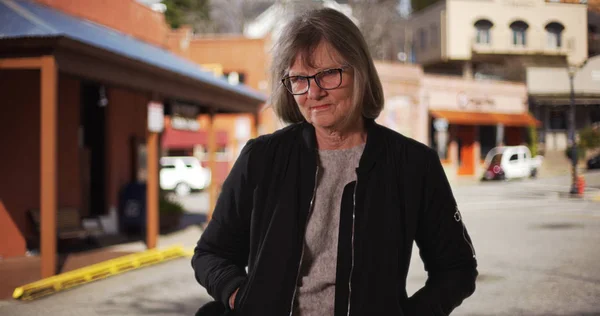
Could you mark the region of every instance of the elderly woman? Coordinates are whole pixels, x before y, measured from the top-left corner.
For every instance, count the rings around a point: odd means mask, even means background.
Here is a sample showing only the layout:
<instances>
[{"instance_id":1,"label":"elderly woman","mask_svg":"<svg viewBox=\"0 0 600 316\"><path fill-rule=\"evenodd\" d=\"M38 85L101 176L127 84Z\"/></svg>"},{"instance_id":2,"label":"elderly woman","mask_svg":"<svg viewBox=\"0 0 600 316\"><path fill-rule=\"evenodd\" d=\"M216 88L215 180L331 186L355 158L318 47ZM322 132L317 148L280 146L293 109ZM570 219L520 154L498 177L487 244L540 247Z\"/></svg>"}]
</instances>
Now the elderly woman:
<instances>
[{"instance_id":1,"label":"elderly woman","mask_svg":"<svg viewBox=\"0 0 600 316\"><path fill-rule=\"evenodd\" d=\"M331 315L447 315L475 290L476 268L475 253L437 154L428 147L374 123L384 104L381 84L362 35L357 27L344 15L329 8L309 12L289 22L274 49L272 68L272 104L278 116L290 126L247 143L224 184L211 221L199 241L192 260L196 278L217 301L202 308L198 314L208 315L210 309L221 310L216 314L273 316L290 315L314 316ZM425 286L409 298L405 287L414 240L429 276Z\"/></svg>"}]
</instances>

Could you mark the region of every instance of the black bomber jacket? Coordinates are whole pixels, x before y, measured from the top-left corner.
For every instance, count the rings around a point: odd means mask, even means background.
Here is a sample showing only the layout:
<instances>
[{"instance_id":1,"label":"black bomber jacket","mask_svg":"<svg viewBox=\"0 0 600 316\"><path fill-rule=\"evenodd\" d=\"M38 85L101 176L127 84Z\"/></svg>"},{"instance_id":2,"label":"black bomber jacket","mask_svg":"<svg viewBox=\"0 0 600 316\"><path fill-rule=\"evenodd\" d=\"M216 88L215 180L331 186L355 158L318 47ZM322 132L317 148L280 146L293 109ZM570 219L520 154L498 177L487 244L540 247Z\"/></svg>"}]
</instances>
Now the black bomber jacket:
<instances>
[{"instance_id":1,"label":"black bomber jacket","mask_svg":"<svg viewBox=\"0 0 600 316\"><path fill-rule=\"evenodd\" d=\"M447 315L474 292L477 274L475 252L437 154L424 145L368 120L366 145L357 170L357 180L345 187L341 207L336 279L335 316L381 315L412 316ZM295 295L307 219L315 189L318 170L315 132L313 126L304 122L289 126L272 134L259 137L247 143L223 185L211 220L198 242L192 261L196 279L214 299L228 306L228 298L239 287L231 315L290 316ZM414 240L417 244L428 276L425 286L410 297L406 296L406 281Z\"/></svg>"}]
</instances>

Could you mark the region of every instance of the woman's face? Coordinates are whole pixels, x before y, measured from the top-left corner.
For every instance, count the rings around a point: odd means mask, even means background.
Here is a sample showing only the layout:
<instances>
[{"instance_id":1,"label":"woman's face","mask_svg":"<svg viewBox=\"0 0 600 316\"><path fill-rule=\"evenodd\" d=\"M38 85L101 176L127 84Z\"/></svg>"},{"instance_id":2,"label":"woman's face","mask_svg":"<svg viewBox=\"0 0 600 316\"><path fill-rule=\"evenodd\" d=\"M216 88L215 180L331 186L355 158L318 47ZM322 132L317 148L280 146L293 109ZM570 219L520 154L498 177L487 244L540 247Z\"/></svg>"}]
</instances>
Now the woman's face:
<instances>
[{"instance_id":1,"label":"woman's face","mask_svg":"<svg viewBox=\"0 0 600 316\"><path fill-rule=\"evenodd\" d=\"M341 125L352 112L353 102L353 73L351 67L345 67L342 72L342 76L341 85L335 89L327 90L322 89L315 83L314 78L309 78L309 88L307 93L300 95L294 95L295 100L302 114L306 120L317 128L336 129L345 128ZM344 66L343 60L337 51L325 42L321 42L310 57L312 61L312 67L303 63L301 54L297 55L293 64L289 69L289 76L311 76L325 70L340 68Z\"/></svg>"}]
</instances>

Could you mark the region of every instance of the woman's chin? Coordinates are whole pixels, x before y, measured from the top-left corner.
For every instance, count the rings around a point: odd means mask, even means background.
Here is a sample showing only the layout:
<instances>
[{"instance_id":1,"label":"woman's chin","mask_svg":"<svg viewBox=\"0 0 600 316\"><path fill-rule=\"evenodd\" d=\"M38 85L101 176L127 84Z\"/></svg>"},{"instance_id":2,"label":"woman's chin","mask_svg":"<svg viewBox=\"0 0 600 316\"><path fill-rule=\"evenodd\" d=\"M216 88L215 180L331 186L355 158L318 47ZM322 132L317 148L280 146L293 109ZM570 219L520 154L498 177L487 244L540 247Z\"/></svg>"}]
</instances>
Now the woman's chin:
<instances>
[{"instance_id":1,"label":"woman's chin","mask_svg":"<svg viewBox=\"0 0 600 316\"><path fill-rule=\"evenodd\" d=\"M336 121L330 118L318 117L312 117L311 122L315 127L328 128L334 126L335 126Z\"/></svg>"}]
</instances>

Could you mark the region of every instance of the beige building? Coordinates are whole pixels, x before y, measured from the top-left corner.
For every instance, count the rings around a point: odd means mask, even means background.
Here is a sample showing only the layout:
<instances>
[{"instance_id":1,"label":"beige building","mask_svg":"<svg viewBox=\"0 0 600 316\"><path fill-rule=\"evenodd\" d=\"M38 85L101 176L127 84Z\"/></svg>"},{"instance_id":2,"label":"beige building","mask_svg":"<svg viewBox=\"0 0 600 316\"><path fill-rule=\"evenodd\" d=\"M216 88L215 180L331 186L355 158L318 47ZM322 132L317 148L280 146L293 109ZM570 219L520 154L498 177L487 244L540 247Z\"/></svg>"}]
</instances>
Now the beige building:
<instances>
[{"instance_id":1,"label":"beige building","mask_svg":"<svg viewBox=\"0 0 600 316\"><path fill-rule=\"evenodd\" d=\"M562 151L568 147L568 114L571 104L570 96L571 92L571 75L573 79L572 83L575 108L575 126L577 130L600 122L600 56L590 57L583 67L573 69L572 74L566 68L540 67L531 67L527 69L527 85L530 104L532 109L543 123L543 127L540 134L540 141L544 144L547 151Z\"/></svg>"},{"instance_id":2,"label":"beige building","mask_svg":"<svg viewBox=\"0 0 600 316\"><path fill-rule=\"evenodd\" d=\"M423 65L426 73L461 75L466 77L489 78L524 81L526 66L547 65L582 64L588 57L588 21L587 5L581 4L551 2L543 0L442 0L437 3L413 15L407 20L403 43L409 60Z\"/></svg>"},{"instance_id":3,"label":"beige building","mask_svg":"<svg viewBox=\"0 0 600 316\"><path fill-rule=\"evenodd\" d=\"M442 161L448 177L452 180L459 176L479 177L483 174L482 161L489 150L498 145L518 145L527 142L527 126L534 126L540 124L528 113L527 98L527 90L524 83L493 81L477 81L459 77L424 74L420 66L395 63L377 62L376 67L383 86L385 98L385 108L377 120L381 124L436 149Z\"/></svg>"}]
</instances>

